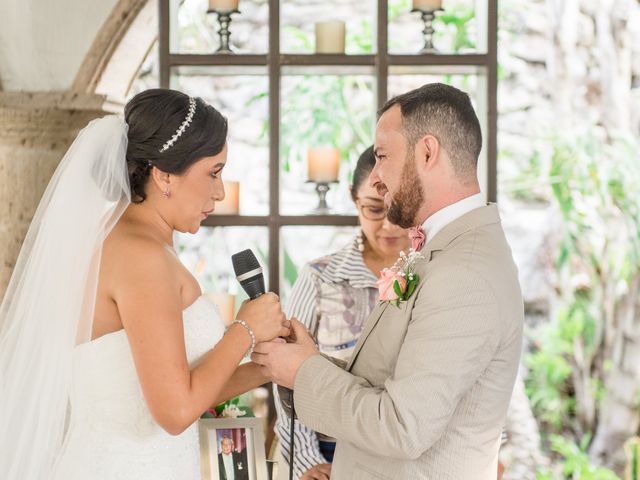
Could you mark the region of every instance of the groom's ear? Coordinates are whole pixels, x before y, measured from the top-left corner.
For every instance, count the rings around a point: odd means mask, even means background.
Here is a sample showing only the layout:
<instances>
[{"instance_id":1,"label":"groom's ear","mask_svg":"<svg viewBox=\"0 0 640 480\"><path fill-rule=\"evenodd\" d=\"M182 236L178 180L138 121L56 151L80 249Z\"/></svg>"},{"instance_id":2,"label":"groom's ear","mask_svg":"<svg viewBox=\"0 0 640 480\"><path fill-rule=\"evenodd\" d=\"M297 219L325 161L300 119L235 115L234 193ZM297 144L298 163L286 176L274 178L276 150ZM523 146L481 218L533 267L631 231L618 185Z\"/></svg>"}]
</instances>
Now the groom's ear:
<instances>
[{"instance_id":1,"label":"groom's ear","mask_svg":"<svg viewBox=\"0 0 640 480\"><path fill-rule=\"evenodd\" d=\"M428 134L423 137L418 143L417 149L418 149L417 155L421 161L420 164L429 168L433 168L438 160L440 155L440 144L438 140L435 136Z\"/></svg>"}]
</instances>

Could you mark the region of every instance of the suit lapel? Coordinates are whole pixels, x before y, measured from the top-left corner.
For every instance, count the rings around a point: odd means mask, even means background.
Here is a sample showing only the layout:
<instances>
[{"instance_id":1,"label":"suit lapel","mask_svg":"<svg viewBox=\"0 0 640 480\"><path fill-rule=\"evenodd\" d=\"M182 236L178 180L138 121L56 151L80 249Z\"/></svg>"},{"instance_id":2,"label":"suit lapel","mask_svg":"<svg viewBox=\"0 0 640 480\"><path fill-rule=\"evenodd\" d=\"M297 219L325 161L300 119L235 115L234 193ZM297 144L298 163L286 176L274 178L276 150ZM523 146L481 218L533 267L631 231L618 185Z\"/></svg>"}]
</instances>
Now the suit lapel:
<instances>
[{"instance_id":1,"label":"suit lapel","mask_svg":"<svg viewBox=\"0 0 640 480\"><path fill-rule=\"evenodd\" d=\"M380 302L372 312L358 341L355 347L352 355L347 366L347 371L351 371L359 353L367 339L377 325L389 305L389 302ZM424 281L424 273L426 264L431 260L434 247L427 244L420 253L424 258L423 260L419 260L415 265L416 272L420 274L421 278L420 282Z\"/></svg>"},{"instance_id":2,"label":"suit lapel","mask_svg":"<svg viewBox=\"0 0 640 480\"><path fill-rule=\"evenodd\" d=\"M461 235L482 226L494 223L499 223L500 219L497 206L493 203L488 205L474 209L448 224L432 238L428 240L422 252L424 256L428 259L432 252L442 250L448 246L451 242Z\"/></svg>"},{"instance_id":3,"label":"suit lapel","mask_svg":"<svg viewBox=\"0 0 640 480\"><path fill-rule=\"evenodd\" d=\"M488 205L471 211L452 222L435 235L433 239L427 242L420 254L424 257L424 260L419 260L416 266L416 271L420 274L421 278L420 283L424 281L426 265L433 259L433 253L444 249L456 238L461 235L482 225L499 222L500 220L496 204L490 204ZM346 369L350 372L361 350L367 339L380 320L389 304L389 302L380 302L370 315L363 331L355 347Z\"/></svg>"},{"instance_id":4,"label":"suit lapel","mask_svg":"<svg viewBox=\"0 0 640 480\"><path fill-rule=\"evenodd\" d=\"M351 371L359 353L367 339L379 322L387 308L389 307L389 302L380 302L372 312L358 341L355 347L346 369L347 371ZM431 259L433 248L434 247L427 244L421 253L424 257L424 260L419 260L415 267L423 279L424 277L424 267Z\"/></svg>"},{"instance_id":5,"label":"suit lapel","mask_svg":"<svg viewBox=\"0 0 640 480\"><path fill-rule=\"evenodd\" d=\"M389 305L389 302L380 302L371 313L363 331L359 338L347 367L347 371L350 371L364 343L379 321L384 312Z\"/></svg>"}]
</instances>

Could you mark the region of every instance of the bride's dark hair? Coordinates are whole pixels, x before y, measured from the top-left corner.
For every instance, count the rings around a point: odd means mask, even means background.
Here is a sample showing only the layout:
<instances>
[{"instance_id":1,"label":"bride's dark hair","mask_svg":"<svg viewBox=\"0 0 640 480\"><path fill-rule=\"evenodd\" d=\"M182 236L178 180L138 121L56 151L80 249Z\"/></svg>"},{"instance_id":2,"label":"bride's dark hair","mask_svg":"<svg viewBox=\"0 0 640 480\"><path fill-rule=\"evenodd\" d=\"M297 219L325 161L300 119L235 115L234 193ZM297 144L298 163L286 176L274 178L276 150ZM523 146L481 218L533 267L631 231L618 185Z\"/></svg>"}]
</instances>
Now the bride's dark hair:
<instances>
[{"instance_id":1,"label":"bride's dark hair","mask_svg":"<svg viewBox=\"0 0 640 480\"><path fill-rule=\"evenodd\" d=\"M189 113L189 96L181 92L167 89L150 89L137 94L125 105L125 121L128 125L128 144L126 156L132 200L135 203L142 203L146 198L145 188L153 165L164 172L179 175L183 173L194 163L202 158L219 154L223 149L226 142L228 127L226 118L213 107L199 98L195 98L196 106L192 121L171 147L160 153L164 144L173 137Z\"/></svg>"}]
</instances>

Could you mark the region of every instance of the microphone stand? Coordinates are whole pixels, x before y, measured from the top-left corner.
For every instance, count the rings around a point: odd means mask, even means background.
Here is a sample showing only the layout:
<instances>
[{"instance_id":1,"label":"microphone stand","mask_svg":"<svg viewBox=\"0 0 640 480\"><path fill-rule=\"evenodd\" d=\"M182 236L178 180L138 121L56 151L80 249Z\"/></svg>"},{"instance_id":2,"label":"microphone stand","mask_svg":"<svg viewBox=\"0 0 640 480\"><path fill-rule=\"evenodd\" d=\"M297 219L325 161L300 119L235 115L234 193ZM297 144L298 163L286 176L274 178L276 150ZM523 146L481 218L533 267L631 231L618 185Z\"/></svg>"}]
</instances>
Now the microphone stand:
<instances>
[{"instance_id":1,"label":"microphone stand","mask_svg":"<svg viewBox=\"0 0 640 480\"><path fill-rule=\"evenodd\" d=\"M290 453L289 464L290 468L289 475L289 480L293 480L294 464L294 443L295 410L293 402L293 394L292 397L291 413L290 430L290 436L291 440L290 445Z\"/></svg>"}]
</instances>

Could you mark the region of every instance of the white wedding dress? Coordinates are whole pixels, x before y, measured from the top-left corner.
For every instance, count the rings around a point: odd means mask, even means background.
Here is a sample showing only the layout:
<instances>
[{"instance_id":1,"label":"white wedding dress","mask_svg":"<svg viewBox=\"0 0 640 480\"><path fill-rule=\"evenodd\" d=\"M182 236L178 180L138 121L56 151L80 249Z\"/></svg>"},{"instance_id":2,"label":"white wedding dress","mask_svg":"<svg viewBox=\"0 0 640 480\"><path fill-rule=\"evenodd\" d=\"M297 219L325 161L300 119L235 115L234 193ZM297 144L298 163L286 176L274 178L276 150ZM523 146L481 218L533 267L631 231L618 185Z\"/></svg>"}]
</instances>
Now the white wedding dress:
<instances>
[{"instance_id":1,"label":"white wedding dress","mask_svg":"<svg viewBox=\"0 0 640 480\"><path fill-rule=\"evenodd\" d=\"M153 419L144 399L125 331L121 330L77 346L73 354L73 373L70 400L70 420L61 454L56 463L54 480L187 480L200 479L200 457L197 424L192 425L180 435L173 436L164 431ZM221 339L225 328L217 309L206 297L201 296L183 312L184 334L188 360L192 366Z\"/></svg>"}]
</instances>

